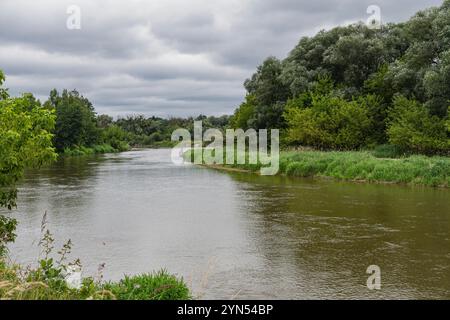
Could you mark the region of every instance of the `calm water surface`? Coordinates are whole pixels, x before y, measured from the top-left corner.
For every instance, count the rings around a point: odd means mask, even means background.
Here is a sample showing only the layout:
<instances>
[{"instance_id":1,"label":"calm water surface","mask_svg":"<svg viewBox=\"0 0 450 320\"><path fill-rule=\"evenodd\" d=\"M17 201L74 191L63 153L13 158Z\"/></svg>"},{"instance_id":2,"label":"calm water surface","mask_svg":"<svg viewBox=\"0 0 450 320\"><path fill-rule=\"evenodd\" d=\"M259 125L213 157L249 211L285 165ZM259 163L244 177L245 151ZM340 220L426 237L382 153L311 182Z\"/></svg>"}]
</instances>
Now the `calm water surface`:
<instances>
[{"instance_id":1,"label":"calm water surface","mask_svg":"<svg viewBox=\"0 0 450 320\"><path fill-rule=\"evenodd\" d=\"M348 183L279 177L263 177L247 174L226 173L193 166L176 167L170 163L170 150L143 150L89 158L67 159L41 171L29 172L20 187L19 208L12 213L20 221L17 241L11 248L11 260L26 264L33 264L39 255L40 224L44 212L48 213L49 226L60 244L70 238L75 245L71 256L82 260L85 275L97 275L98 264L105 263L104 278L116 280L127 274L143 273L163 267L185 278L198 298L344 299L359 298L450 298L450 190ZM382 273L382 290L368 291L366 268L373 264L380 266Z\"/></svg>"}]
</instances>

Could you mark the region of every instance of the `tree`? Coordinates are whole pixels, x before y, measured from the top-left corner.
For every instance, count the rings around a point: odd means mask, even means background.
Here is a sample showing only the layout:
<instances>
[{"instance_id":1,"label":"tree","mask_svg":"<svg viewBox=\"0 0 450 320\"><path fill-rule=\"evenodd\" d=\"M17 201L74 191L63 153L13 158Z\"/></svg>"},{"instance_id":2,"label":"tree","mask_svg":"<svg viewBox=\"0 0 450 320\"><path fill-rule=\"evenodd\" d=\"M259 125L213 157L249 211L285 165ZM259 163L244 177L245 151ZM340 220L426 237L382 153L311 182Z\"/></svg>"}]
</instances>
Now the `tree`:
<instances>
[{"instance_id":1,"label":"tree","mask_svg":"<svg viewBox=\"0 0 450 320\"><path fill-rule=\"evenodd\" d=\"M116 150L120 151L124 151L129 149L129 146L127 142L128 138L128 134L122 129L119 126L112 124L101 131L101 137L102 143L106 143L110 145Z\"/></svg>"},{"instance_id":2,"label":"tree","mask_svg":"<svg viewBox=\"0 0 450 320\"><path fill-rule=\"evenodd\" d=\"M441 54L439 59L425 75L424 80L424 87L428 100L426 105L431 114L436 115L442 118L447 115L448 106L450 102L450 49Z\"/></svg>"},{"instance_id":3,"label":"tree","mask_svg":"<svg viewBox=\"0 0 450 320\"><path fill-rule=\"evenodd\" d=\"M58 150L62 150L78 146L91 146L98 142L99 136L99 131L97 125L96 115L92 103L81 95L76 91L70 91L64 90L61 96L53 89L45 106L53 106L56 110L55 146Z\"/></svg>"},{"instance_id":4,"label":"tree","mask_svg":"<svg viewBox=\"0 0 450 320\"><path fill-rule=\"evenodd\" d=\"M251 95L246 95L246 101L241 104L235 111L234 115L231 121L231 126L235 129L242 128L240 129L246 130L252 126L252 122L254 122L255 118L255 114L256 102L255 97Z\"/></svg>"},{"instance_id":5,"label":"tree","mask_svg":"<svg viewBox=\"0 0 450 320\"><path fill-rule=\"evenodd\" d=\"M253 75L251 79L247 79L244 84L245 87L249 93L254 95L258 105L262 105L267 106L279 102L285 102L287 99L289 94L288 89L283 83L280 78L282 70L282 65L280 61L274 57L270 57L265 60L261 66L259 66L257 72Z\"/></svg>"},{"instance_id":6,"label":"tree","mask_svg":"<svg viewBox=\"0 0 450 320\"><path fill-rule=\"evenodd\" d=\"M274 57L270 57L264 61L262 65L258 67L257 72L249 79L244 84L248 92L254 99L254 120L251 125L257 129L267 128L267 129L284 127L284 121L282 117L284 109L284 105L289 96L289 88L285 85L280 77L282 70L282 65L280 61Z\"/></svg>"},{"instance_id":7,"label":"tree","mask_svg":"<svg viewBox=\"0 0 450 320\"><path fill-rule=\"evenodd\" d=\"M393 107L389 113L390 120L387 131L390 143L406 149L421 153L431 154L436 153L448 154L450 149L450 132L448 126L448 119L445 120L430 114L428 110L420 103L414 100L411 100L403 96L397 96L394 101Z\"/></svg>"},{"instance_id":8,"label":"tree","mask_svg":"<svg viewBox=\"0 0 450 320\"><path fill-rule=\"evenodd\" d=\"M44 164L56 160L56 154L52 144L52 140L53 136L51 132L54 128L55 120L54 112L42 107L39 102L31 94L25 94L20 97L14 98L9 97L6 89L1 88L4 80L3 74L0 70L0 156L0 207L5 207L10 210L16 206L17 191L15 185L18 180L22 177L25 168L32 167L38 167ZM4 252L6 243L15 240L14 230L16 225L16 220L0 216L0 257Z\"/></svg>"},{"instance_id":9,"label":"tree","mask_svg":"<svg viewBox=\"0 0 450 320\"><path fill-rule=\"evenodd\" d=\"M97 116L97 127L105 129L103 128L106 128L113 124L113 119L111 116L104 114Z\"/></svg>"},{"instance_id":10,"label":"tree","mask_svg":"<svg viewBox=\"0 0 450 320\"><path fill-rule=\"evenodd\" d=\"M313 93L310 100L303 98L294 100L289 102L284 115L288 125L287 136L288 142L302 145L311 146L323 149L333 148L338 149L353 149L365 145L370 127L369 111L366 104L360 103L357 101L347 101L341 97L330 94L326 95L318 95Z\"/></svg>"},{"instance_id":11,"label":"tree","mask_svg":"<svg viewBox=\"0 0 450 320\"><path fill-rule=\"evenodd\" d=\"M347 36L343 36L338 39L335 44L329 47L324 54L324 63L330 71L334 81L344 84L352 92L356 92L360 90L368 76L377 71L380 66L386 61L383 42L379 38L375 37L377 31L367 30L365 26L359 26L356 33Z\"/></svg>"},{"instance_id":12,"label":"tree","mask_svg":"<svg viewBox=\"0 0 450 320\"><path fill-rule=\"evenodd\" d=\"M289 116L299 117L299 113L310 120L319 114L313 110L296 110L292 105L299 104L311 109L310 92L318 92L316 87L326 83L321 80L328 79L334 83L332 97L340 99L334 111L339 114L344 105L350 106L354 103L360 104L367 114L371 124L364 142L371 145L384 143L388 140L387 127L387 114L397 94L416 101L426 108L429 116L436 116L435 120L446 121L450 102L450 0L445 0L441 6L427 9L419 12L409 20L403 23L385 25L379 30L373 30L360 23L321 31L314 36L302 38L286 59L281 61L273 57L267 58L257 69L254 75L244 83L248 93L252 98L252 109L246 100L235 113L234 122L239 121L240 126L250 125L256 128L282 128L287 127L292 129L293 124ZM328 95L329 88L323 87L324 91L321 95ZM326 117L330 121L338 120L331 117ZM353 107L348 110L359 110ZM333 112L331 106L329 112Z\"/></svg>"}]
</instances>

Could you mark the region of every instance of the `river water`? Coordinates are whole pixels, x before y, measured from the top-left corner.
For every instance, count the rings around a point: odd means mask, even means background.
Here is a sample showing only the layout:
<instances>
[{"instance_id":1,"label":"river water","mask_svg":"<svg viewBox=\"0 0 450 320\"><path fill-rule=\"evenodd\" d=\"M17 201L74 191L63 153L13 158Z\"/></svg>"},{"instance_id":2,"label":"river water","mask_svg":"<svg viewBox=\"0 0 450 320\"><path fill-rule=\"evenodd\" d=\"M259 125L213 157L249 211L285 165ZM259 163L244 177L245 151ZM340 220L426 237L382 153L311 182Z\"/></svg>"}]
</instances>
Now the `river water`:
<instances>
[{"instance_id":1,"label":"river water","mask_svg":"<svg viewBox=\"0 0 450 320\"><path fill-rule=\"evenodd\" d=\"M11 214L19 220L17 241L9 248L12 261L33 265L39 256L39 243L43 213L47 211L48 225L57 240L56 248L69 238L75 244L70 257L82 259L84 274L111 280L118 280L125 274L137 274L165 268L170 272L184 278L197 298L242 299L381 299L450 298L450 191L445 189L352 183L282 177L262 177L250 174L223 172L190 165L176 166L170 162L170 150L141 150L123 153L61 160L48 168L28 172L19 189L19 207ZM371 264L381 268L381 290L368 290L366 283L369 274L365 272ZM104 262L105 268L99 273L98 266Z\"/></svg>"}]
</instances>

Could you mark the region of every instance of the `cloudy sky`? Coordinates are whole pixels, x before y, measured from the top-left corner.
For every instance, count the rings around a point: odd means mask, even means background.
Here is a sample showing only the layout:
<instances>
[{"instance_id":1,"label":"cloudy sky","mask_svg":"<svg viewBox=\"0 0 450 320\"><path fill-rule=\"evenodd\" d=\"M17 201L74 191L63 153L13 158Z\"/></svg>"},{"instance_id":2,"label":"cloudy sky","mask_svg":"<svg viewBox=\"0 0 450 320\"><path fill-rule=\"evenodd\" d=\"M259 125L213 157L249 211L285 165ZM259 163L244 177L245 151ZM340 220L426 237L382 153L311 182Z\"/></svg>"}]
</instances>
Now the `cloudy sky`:
<instances>
[{"instance_id":1,"label":"cloudy sky","mask_svg":"<svg viewBox=\"0 0 450 320\"><path fill-rule=\"evenodd\" d=\"M98 113L107 113L115 116L136 113L164 116L181 116L202 114L215 115L231 113L244 97L243 81L253 73L256 67L267 56L285 57L303 35L312 35L321 29L367 20L367 7L372 4L380 6L383 22L405 21L418 10L441 4L440 0L313 0L70 0L0 0L0 67L7 76L6 84L12 94L31 92L44 101L51 88L77 89L94 103ZM71 30L66 27L69 16L66 9L71 5L77 5L81 10L81 30Z\"/></svg>"}]
</instances>

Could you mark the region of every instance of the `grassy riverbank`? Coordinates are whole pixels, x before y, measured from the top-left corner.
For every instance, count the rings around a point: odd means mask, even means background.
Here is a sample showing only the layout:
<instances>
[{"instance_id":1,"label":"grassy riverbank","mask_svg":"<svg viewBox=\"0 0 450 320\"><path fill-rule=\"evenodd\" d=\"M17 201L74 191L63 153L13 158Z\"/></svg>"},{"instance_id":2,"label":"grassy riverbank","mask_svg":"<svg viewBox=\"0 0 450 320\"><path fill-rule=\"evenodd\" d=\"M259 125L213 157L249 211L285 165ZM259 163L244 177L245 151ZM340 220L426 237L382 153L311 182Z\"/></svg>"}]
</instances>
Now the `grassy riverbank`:
<instances>
[{"instance_id":1,"label":"grassy riverbank","mask_svg":"<svg viewBox=\"0 0 450 320\"><path fill-rule=\"evenodd\" d=\"M280 154L280 167L279 174L296 177L322 177L362 182L381 183L391 183L432 186L435 187L450 187L450 157L430 157L417 155L405 156L397 158L381 158L375 157L376 153L368 151L336 152L306 151L282 151ZM224 170L228 168L240 169L255 172L261 168L260 164L253 165L249 164L239 165L223 165ZM221 166L214 166L216 168L221 168Z\"/></svg>"},{"instance_id":2,"label":"grassy riverbank","mask_svg":"<svg viewBox=\"0 0 450 320\"><path fill-rule=\"evenodd\" d=\"M69 148L66 148L60 153L64 156L81 156L97 154L112 153L122 152L125 151L130 150L130 147L126 144L118 148L114 148L109 144L102 144L100 145L95 145L91 147L82 146Z\"/></svg>"},{"instance_id":3,"label":"grassy riverbank","mask_svg":"<svg viewBox=\"0 0 450 320\"><path fill-rule=\"evenodd\" d=\"M182 300L191 298L189 290L183 280L169 274L165 270L150 274L145 274L132 277L126 277L118 282L104 282L96 281L92 278L87 278L83 279L81 287L77 289L70 288L62 275L62 270L56 267L52 267L42 264L38 269L32 270L25 270L17 266L8 266L0 260L0 300L120 300Z\"/></svg>"}]
</instances>

